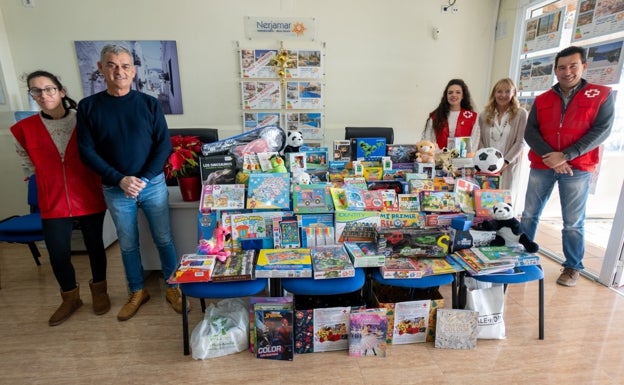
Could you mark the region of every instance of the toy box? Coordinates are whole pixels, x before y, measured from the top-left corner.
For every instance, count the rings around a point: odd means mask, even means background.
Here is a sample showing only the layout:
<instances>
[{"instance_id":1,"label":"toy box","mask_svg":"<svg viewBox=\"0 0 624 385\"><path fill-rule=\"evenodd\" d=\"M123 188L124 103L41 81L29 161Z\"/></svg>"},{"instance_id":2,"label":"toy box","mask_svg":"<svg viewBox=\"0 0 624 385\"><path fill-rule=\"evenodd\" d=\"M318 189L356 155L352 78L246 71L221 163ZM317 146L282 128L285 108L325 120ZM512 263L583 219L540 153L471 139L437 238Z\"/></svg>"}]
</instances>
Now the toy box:
<instances>
[{"instance_id":1,"label":"toy box","mask_svg":"<svg viewBox=\"0 0 624 385\"><path fill-rule=\"evenodd\" d=\"M444 299L437 289L433 291L424 289L418 290L380 284L373 281L373 296L370 300L370 307L381 307L387 309L388 321L389 325L394 325L395 315L400 319L404 317L400 314L396 315L396 304L401 302L412 301L430 300L425 342L434 342L437 309L444 307ZM387 337L387 343L393 343L394 331L391 331L389 326Z\"/></svg>"},{"instance_id":2,"label":"toy box","mask_svg":"<svg viewBox=\"0 0 624 385\"><path fill-rule=\"evenodd\" d=\"M382 156L386 156L386 139L382 137L373 137L371 138L355 138L351 139L352 158L360 160L360 159L367 160L376 160L381 159Z\"/></svg>"},{"instance_id":3,"label":"toy box","mask_svg":"<svg viewBox=\"0 0 624 385\"><path fill-rule=\"evenodd\" d=\"M377 228L378 238L378 250L387 256L396 255L414 257L443 257L448 254L450 238L448 233L435 229L423 229L413 228L396 227L392 228Z\"/></svg>"},{"instance_id":4,"label":"toy box","mask_svg":"<svg viewBox=\"0 0 624 385\"><path fill-rule=\"evenodd\" d=\"M415 211L414 212L400 211L395 212L381 212L379 215L380 221L379 226L385 228L396 228L403 227L420 228L424 228L426 224L426 217L424 213Z\"/></svg>"},{"instance_id":5,"label":"toy box","mask_svg":"<svg viewBox=\"0 0 624 385\"><path fill-rule=\"evenodd\" d=\"M420 194L421 208L423 211L442 212L458 212L460 211L459 207L456 202L455 197L455 193L450 191L421 191Z\"/></svg>"},{"instance_id":6,"label":"toy box","mask_svg":"<svg viewBox=\"0 0 624 385\"><path fill-rule=\"evenodd\" d=\"M331 212L334 208L330 188L328 184L310 184L306 185L294 185L292 192L293 211L298 214L307 213L312 213Z\"/></svg>"}]
</instances>

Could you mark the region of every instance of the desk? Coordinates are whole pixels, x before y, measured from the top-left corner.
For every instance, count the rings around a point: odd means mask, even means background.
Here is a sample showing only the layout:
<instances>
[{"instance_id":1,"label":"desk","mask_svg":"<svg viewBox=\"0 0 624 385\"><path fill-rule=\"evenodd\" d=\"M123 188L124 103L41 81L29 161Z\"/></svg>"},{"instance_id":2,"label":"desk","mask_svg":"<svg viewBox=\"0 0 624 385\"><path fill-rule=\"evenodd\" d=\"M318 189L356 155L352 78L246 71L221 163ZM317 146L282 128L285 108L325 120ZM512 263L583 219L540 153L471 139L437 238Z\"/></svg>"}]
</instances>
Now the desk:
<instances>
[{"instance_id":1,"label":"desk","mask_svg":"<svg viewBox=\"0 0 624 385\"><path fill-rule=\"evenodd\" d=\"M199 201L191 202L183 201L178 186L168 186L169 197L170 219L173 237L178 257L183 254L195 252L198 244L198 224ZM161 270L161 265L157 250L152 239L148 223L141 209L139 210L138 223L141 259L144 270Z\"/></svg>"}]
</instances>

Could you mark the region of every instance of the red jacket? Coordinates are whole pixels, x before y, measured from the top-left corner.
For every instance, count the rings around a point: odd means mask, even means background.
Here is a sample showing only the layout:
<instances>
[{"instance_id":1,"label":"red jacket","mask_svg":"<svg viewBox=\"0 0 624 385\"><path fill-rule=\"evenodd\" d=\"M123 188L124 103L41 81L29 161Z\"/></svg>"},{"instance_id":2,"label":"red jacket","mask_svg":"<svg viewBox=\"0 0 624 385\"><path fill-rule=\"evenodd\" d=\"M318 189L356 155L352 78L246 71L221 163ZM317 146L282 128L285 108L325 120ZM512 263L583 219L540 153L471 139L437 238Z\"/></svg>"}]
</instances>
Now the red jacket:
<instances>
[{"instance_id":1,"label":"red jacket","mask_svg":"<svg viewBox=\"0 0 624 385\"><path fill-rule=\"evenodd\" d=\"M459 114L455 133L455 137L467 137L471 136L473 126L474 126L477 120L477 112L461 109ZM443 123L442 129L436 136L436 140L437 144L440 149L448 147L449 130L448 121L446 118ZM433 115L431 115L432 123L434 119Z\"/></svg>"},{"instance_id":2,"label":"red jacket","mask_svg":"<svg viewBox=\"0 0 624 385\"><path fill-rule=\"evenodd\" d=\"M102 212L106 210L100 177L83 164L79 156L76 129L72 134L67 146L64 159L63 160L39 115L35 115L18 122L11 128L11 132L28 154L35 167L40 212L43 219L60 218L80 216Z\"/></svg>"},{"instance_id":3,"label":"red jacket","mask_svg":"<svg viewBox=\"0 0 624 385\"><path fill-rule=\"evenodd\" d=\"M542 94L537 97L534 104L537 109L537 118L540 133L544 141L550 145L554 151L561 151L575 143L591 129L601 106L609 95L610 91L609 87L592 84L580 90L572 97L565 110L563 108L561 97L551 90ZM593 171L599 162L599 146L573 159L568 162L573 168L584 171ZM538 154L531 150L528 155L532 168L548 169Z\"/></svg>"}]
</instances>

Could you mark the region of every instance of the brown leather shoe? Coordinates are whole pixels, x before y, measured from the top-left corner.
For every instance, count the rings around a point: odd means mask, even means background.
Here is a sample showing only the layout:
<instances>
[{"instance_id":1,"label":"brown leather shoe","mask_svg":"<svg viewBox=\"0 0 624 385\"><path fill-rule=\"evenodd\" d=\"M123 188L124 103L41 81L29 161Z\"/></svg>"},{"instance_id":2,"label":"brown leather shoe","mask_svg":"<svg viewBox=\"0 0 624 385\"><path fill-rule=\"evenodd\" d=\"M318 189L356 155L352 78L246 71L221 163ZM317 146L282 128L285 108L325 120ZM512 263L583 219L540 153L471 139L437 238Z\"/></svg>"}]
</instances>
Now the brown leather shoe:
<instances>
[{"instance_id":1,"label":"brown leather shoe","mask_svg":"<svg viewBox=\"0 0 624 385\"><path fill-rule=\"evenodd\" d=\"M140 307L150 299L150 297L146 289L142 289L129 294L127 303L122 307L117 316L118 321L125 321L131 318L136 314Z\"/></svg>"},{"instance_id":2,"label":"brown leather shoe","mask_svg":"<svg viewBox=\"0 0 624 385\"><path fill-rule=\"evenodd\" d=\"M561 274L557 280L557 284L564 286L571 287L576 285L578 279L580 274L578 270L575 270L571 268L566 267L562 269L562 273Z\"/></svg>"},{"instance_id":3,"label":"brown leather shoe","mask_svg":"<svg viewBox=\"0 0 624 385\"><path fill-rule=\"evenodd\" d=\"M75 289L61 293L62 298L63 302L55 312L49 319L49 326L56 326L62 323L66 320L79 308L83 305L79 295L79 287L76 287Z\"/></svg>"},{"instance_id":4,"label":"brown leather shoe","mask_svg":"<svg viewBox=\"0 0 624 385\"><path fill-rule=\"evenodd\" d=\"M180 289L176 287L169 287L166 292L166 300L170 303L172 307L177 313L182 314L182 297ZM187 299L187 312L191 310L189 301Z\"/></svg>"}]
</instances>

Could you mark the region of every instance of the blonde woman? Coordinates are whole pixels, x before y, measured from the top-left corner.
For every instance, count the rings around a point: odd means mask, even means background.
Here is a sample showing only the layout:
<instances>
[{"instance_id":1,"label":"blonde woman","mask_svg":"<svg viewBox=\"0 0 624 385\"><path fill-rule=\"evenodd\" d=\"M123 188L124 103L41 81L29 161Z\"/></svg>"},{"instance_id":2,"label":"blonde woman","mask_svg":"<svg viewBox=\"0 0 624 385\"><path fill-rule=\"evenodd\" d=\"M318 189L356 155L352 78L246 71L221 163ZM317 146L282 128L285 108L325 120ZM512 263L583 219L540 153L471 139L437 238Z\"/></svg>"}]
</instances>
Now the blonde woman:
<instances>
[{"instance_id":1,"label":"blonde woman","mask_svg":"<svg viewBox=\"0 0 624 385\"><path fill-rule=\"evenodd\" d=\"M510 78L505 78L498 81L494 86L490 94L489 101L483 112L478 115L478 122L480 129L480 139L478 148L493 147L501 151L505 159L505 164L501 172L501 182L499 188L511 190L513 196L519 180L520 166L524 145L524 135L527 118L527 111L519 107L516 86Z\"/></svg>"}]
</instances>

